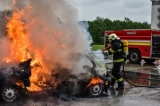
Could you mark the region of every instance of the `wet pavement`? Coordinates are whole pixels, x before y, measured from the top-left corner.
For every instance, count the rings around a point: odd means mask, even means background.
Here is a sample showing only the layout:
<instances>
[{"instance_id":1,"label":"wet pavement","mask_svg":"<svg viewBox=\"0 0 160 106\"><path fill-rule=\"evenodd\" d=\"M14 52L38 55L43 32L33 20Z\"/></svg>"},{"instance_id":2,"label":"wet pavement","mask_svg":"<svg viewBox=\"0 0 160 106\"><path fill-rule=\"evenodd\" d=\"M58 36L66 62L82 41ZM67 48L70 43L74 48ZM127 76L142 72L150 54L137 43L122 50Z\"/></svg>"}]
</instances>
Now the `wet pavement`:
<instances>
[{"instance_id":1,"label":"wet pavement","mask_svg":"<svg viewBox=\"0 0 160 106\"><path fill-rule=\"evenodd\" d=\"M108 91L113 93L111 93L111 94L105 97L96 98L82 99L78 102L74 102L71 106L160 106L160 96L159 91L160 89L156 89L142 88L132 88L128 89L123 91L125 92L120 92Z\"/></svg>"},{"instance_id":2,"label":"wet pavement","mask_svg":"<svg viewBox=\"0 0 160 106\"><path fill-rule=\"evenodd\" d=\"M145 88L135 87L131 86L126 83L125 84L125 90L123 91L108 90L108 94L104 94L103 96L94 98L80 98L76 100L78 101L74 101L72 105L69 106L160 106L160 90L159 88L155 89L151 88Z\"/></svg>"}]
</instances>

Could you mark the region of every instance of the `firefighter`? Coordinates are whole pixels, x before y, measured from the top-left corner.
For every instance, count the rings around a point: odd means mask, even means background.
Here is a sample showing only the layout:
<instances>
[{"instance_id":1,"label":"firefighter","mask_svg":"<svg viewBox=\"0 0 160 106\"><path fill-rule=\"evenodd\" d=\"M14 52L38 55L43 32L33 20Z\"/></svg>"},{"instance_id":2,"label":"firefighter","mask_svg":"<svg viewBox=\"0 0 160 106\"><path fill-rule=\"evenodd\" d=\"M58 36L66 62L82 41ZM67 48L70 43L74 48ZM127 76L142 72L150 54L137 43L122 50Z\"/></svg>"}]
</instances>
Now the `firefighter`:
<instances>
[{"instance_id":1,"label":"firefighter","mask_svg":"<svg viewBox=\"0 0 160 106\"><path fill-rule=\"evenodd\" d=\"M123 43L119 37L115 34L113 33L114 34L110 34L108 38L109 42L111 45L110 49L106 52L106 55L110 55L113 54L113 65L112 72L111 83L111 87L114 88L114 85L117 80L118 83L118 88L117 86L116 90L123 90L124 88L124 84L123 79L120 73L120 69L122 64L124 61L124 54L123 47Z\"/></svg>"}]
</instances>

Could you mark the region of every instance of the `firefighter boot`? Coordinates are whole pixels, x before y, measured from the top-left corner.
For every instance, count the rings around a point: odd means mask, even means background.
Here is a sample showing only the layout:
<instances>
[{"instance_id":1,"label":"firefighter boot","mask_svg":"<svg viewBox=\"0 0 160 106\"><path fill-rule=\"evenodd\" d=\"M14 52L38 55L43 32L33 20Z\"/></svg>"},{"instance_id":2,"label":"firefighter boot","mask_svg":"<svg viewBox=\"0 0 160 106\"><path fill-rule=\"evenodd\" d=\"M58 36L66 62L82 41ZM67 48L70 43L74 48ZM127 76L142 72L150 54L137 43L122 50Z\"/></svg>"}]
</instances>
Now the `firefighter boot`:
<instances>
[{"instance_id":1,"label":"firefighter boot","mask_svg":"<svg viewBox=\"0 0 160 106\"><path fill-rule=\"evenodd\" d=\"M118 88L117 86L116 90L124 90L124 82L122 81L120 82L118 82Z\"/></svg>"}]
</instances>

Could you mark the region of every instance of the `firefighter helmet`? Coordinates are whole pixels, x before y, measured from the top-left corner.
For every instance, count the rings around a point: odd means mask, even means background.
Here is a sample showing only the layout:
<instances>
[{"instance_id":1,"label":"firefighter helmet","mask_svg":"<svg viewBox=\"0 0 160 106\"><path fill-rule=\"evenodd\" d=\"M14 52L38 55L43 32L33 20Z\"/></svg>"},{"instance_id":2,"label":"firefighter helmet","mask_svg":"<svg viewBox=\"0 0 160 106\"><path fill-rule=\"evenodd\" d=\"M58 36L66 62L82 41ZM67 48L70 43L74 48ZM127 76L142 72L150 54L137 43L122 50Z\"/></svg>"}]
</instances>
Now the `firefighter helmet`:
<instances>
[{"instance_id":1,"label":"firefighter helmet","mask_svg":"<svg viewBox=\"0 0 160 106\"><path fill-rule=\"evenodd\" d=\"M120 39L116 34L112 33L113 34L110 34L108 38L109 42L111 42L117 39L117 40Z\"/></svg>"}]
</instances>

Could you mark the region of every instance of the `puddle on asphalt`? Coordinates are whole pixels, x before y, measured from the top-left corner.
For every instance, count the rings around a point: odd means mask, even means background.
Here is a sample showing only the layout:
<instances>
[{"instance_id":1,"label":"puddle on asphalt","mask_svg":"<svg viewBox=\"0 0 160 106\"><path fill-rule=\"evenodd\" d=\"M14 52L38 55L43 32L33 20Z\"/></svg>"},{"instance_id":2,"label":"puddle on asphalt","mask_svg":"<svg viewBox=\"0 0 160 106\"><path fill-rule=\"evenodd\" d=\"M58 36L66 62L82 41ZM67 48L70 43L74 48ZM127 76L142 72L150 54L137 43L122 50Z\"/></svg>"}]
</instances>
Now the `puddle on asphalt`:
<instances>
[{"instance_id":1,"label":"puddle on asphalt","mask_svg":"<svg viewBox=\"0 0 160 106\"><path fill-rule=\"evenodd\" d=\"M133 84L135 85L142 86L157 87L159 86L160 88L160 72L159 74L158 70L151 68L140 68L136 71L125 71L125 73L127 80L124 78L124 80L128 81L128 82Z\"/></svg>"},{"instance_id":2,"label":"puddle on asphalt","mask_svg":"<svg viewBox=\"0 0 160 106\"><path fill-rule=\"evenodd\" d=\"M125 88L124 92L119 92L114 90L112 91L109 90L110 96L109 96L110 98L108 102L108 106L145 106L143 105L152 106L160 106L160 98L160 70L158 71L159 70L155 68L155 65L150 65L146 64L143 66L142 66L139 64L126 64L124 67L126 77L129 82L127 83L124 77L125 84ZM111 69L113 65L114 64L107 64L107 66ZM141 79L143 78L152 79L152 80ZM132 84L137 86L133 86L132 87L129 83L131 83ZM157 87L156 89L154 88L147 88L150 87ZM142 87L137 87L138 84L138 86L144 86ZM123 70L123 67L121 67L121 70ZM155 79L159 81L154 81ZM101 106L107 106L105 105L107 104L103 105ZM147 87L144 87L145 86Z\"/></svg>"}]
</instances>

